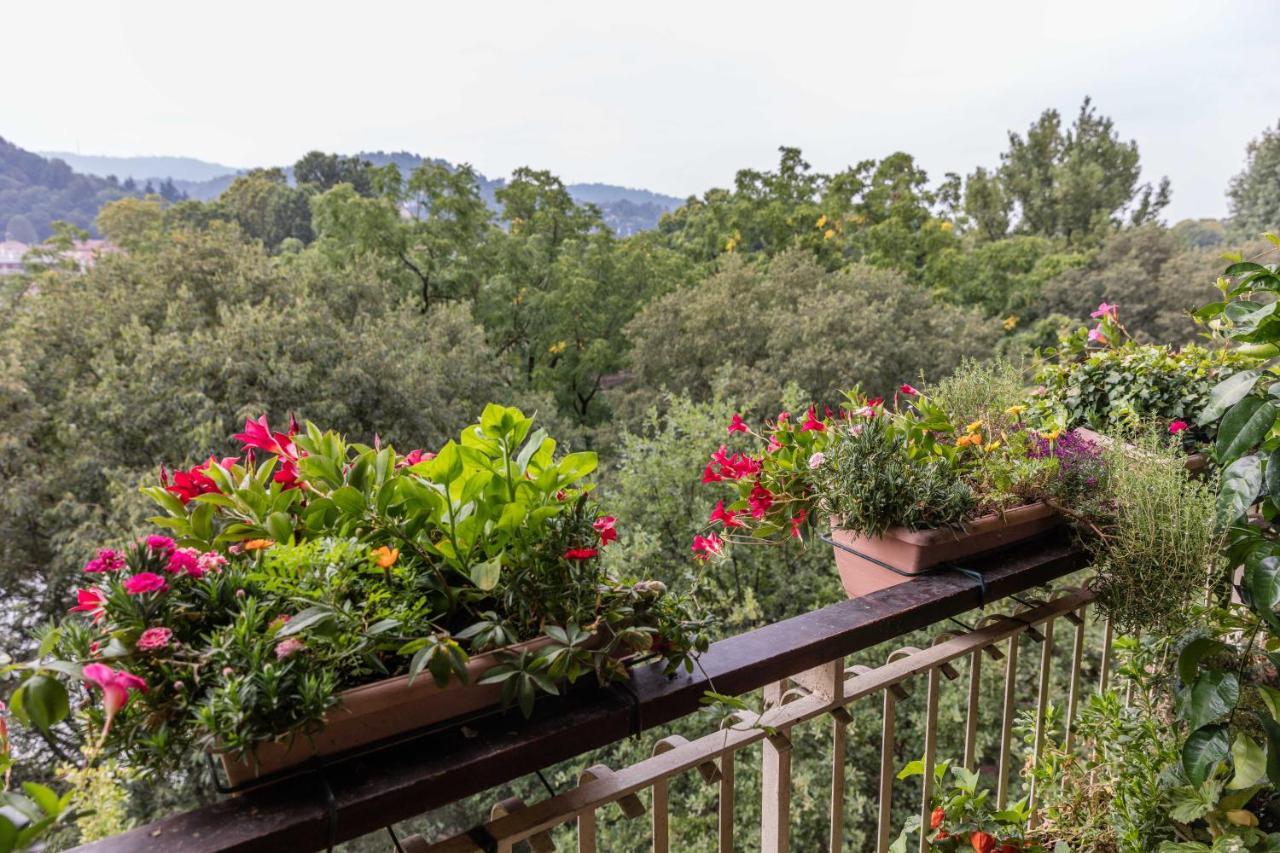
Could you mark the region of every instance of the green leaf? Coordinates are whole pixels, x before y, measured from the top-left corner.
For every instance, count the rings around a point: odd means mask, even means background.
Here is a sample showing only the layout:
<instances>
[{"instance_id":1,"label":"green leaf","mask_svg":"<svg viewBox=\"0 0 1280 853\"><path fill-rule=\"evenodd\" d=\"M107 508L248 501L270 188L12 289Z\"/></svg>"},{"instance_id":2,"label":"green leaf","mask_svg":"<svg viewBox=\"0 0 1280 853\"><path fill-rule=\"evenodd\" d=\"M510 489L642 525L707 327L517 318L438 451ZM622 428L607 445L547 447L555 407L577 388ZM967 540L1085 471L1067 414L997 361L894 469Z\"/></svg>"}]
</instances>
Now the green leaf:
<instances>
[{"instance_id":1,"label":"green leaf","mask_svg":"<svg viewBox=\"0 0 1280 853\"><path fill-rule=\"evenodd\" d=\"M1182 766L1189 780L1197 787L1204 783L1215 765L1226 758L1229 752L1229 740L1226 726L1220 724L1203 727L1193 731L1184 744L1182 751Z\"/></svg>"},{"instance_id":2,"label":"green leaf","mask_svg":"<svg viewBox=\"0 0 1280 853\"><path fill-rule=\"evenodd\" d=\"M1195 682L1200 661L1209 656L1226 650L1228 646L1220 641L1207 637L1200 637L1188 643L1179 656L1177 665L1179 676L1183 683L1189 686Z\"/></svg>"},{"instance_id":3,"label":"green leaf","mask_svg":"<svg viewBox=\"0 0 1280 853\"><path fill-rule=\"evenodd\" d=\"M1209 402L1197 418L1197 423L1202 426L1209 424L1219 419L1224 413L1247 395L1260 374L1258 370L1246 370L1235 374L1216 385L1210 393Z\"/></svg>"},{"instance_id":4,"label":"green leaf","mask_svg":"<svg viewBox=\"0 0 1280 853\"><path fill-rule=\"evenodd\" d=\"M1228 714L1235 706L1239 698L1239 681L1236 673L1219 670L1209 670L1200 673L1186 697L1183 712L1191 729L1198 729Z\"/></svg>"},{"instance_id":5,"label":"green leaf","mask_svg":"<svg viewBox=\"0 0 1280 853\"><path fill-rule=\"evenodd\" d=\"M1280 723L1266 715L1256 713L1252 715L1257 719L1267 737L1267 748L1266 775L1272 784L1280 784Z\"/></svg>"},{"instance_id":6,"label":"green leaf","mask_svg":"<svg viewBox=\"0 0 1280 853\"><path fill-rule=\"evenodd\" d=\"M1244 515L1257 497L1262 487L1262 467L1259 459L1255 454L1239 458L1231 463L1222 473L1220 491L1217 504L1219 520L1229 524Z\"/></svg>"},{"instance_id":7,"label":"green leaf","mask_svg":"<svg viewBox=\"0 0 1280 853\"><path fill-rule=\"evenodd\" d=\"M293 526L290 518L285 512L273 512L267 517L264 526L268 533L278 544L291 544L293 536Z\"/></svg>"},{"instance_id":8,"label":"green leaf","mask_svg":"<svg viewBox=\"0 0 1280 853\"><path fill-rule=\"evenodd\" d=\"M64 684L50 676L34 675L23 684L23 694L22 707L31 724L42 731L47 733L51 727L65 719L70 712L68 695Z\"/></svg>"},{"instance_id":9,"label":"green leaf","mask_svg":"<svg viewBox=\"0 0 1280 853\"><path fill-rule=\"evenodd\" d=\"M501 572L501 556L486 561L473 564L470 568L470 577L477 587L485 592L491 590L497 585Z\"/></svg>"},{"instance_id":10,"label":"green leaf","mask_svg":"<svg viewBox=\"0 0 1280 853\"><path fill-rule=\"evenodd\" d=\"M1219 462L1226 463L1240 456L1262 441L1275 424L1277 411L1271 403L1255 397L1246 397L1234 405L1223 418L1219 428L1215 449Z\"/></svg>"},{"instance_id":11,"label":"green leaf","mask_svg":"<svg viewBox=\"0 0 1280 853\"><path fill-rule=\"evenodd\" d=\"M1236 736L1231 748L1231 755L1234 771L1232 778L1227 787L1233 790L1247 789L1266 778L1266 750L1241 731Z\"/></svg>"},{"instance_id":12,"label":"green leaf","mask_svg":"<svg viewBox=\"0 0 1280 853\"><path fill-rule=\"evenodd\" d=\"M337 506L348 515L357 516L363 516L367 508L364 494L351 486L343 486L333 492L330 497Z\"/></svg>"},{"instance_id":13,"label":"green leaf","mask_svg":"<svg viewBox=\"0 0 1280 853\"><path fill-rule=\"evenodd\" d=\"M331 608L322 606L314 606L305 609L288 620L278 631L278 636L288 636L316 626L333 617L334 613Z\"/></svg>"},{"instance_id":14,"label":"green leaf","mask_svg":"<svg viewBox=\"0 0 1280 853\"><path fill-rule=\"evenodd\" d=\"M1280 601L1280 557L1268 556L1260 560L1248 561L1244 571L1243 584L1249 595L1250 606L1257 613L1275 630L1280 631L1280 619L1276 615L1275 610Z\"/></svg>"},{"instance_id":15,"label":"green leaf","mask_svg":"<svg viewBox=\"0 0 1280 853\"><path fill-rule=\"evenodd\" d=\"M907 763L897 775L897 780L904 780L911 777L924 774L925 764L922 759L916 759Z\"/></svg>"},{"instance_id":16,"label":"green leaf","mask_svg":"<svg viewBox=\"0 0 1280 853\"><path fill-rule=\"evenodd\" d=\"M28 781L23 783L22 788L27 795L34 802L49 816L57 816L62 808L61 800L53 790L38 783Z\"/></svg>"}]
</instances>

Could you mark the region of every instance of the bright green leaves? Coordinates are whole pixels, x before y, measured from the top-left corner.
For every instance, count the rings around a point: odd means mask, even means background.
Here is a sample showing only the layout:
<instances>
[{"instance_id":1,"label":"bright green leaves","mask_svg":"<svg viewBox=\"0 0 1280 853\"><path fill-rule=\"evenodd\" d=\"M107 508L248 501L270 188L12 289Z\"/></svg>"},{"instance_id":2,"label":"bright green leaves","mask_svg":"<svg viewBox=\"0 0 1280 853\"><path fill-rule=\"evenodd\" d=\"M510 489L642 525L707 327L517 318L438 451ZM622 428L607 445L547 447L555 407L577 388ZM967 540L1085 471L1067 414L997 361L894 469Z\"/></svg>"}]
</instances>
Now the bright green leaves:
<instances>
[{"instance_id":1,"label":"bright green leaves","mask_svg":"<svg viewBox=\"0 0 1280 853\"><path fill-rule=\"evenodd\" d=\"M472 564L470 568L470 576L472 581L480 590L489 591L496 587L500 577L502 565L501 560L501 555Z\"/></svg>"},{"instance_id":2,"label":"bright green leaves","mask_svg":"<svg viewBox=\"0 0 1280 853\"><path fill-rule=\"evenodd\" d=\"M74 787L60 797L51 789L41 784L29 781L22 783L22 792L8 791L0 793L0 853L31 848L55 824L73 816L69 805L77 792Z\"/></svg>"},{"instance_id":3,"label":"bright green leaves","mask_svg":"<svg viewBox=\"0 0 1280 853\"><path fill-rule=\"evenodd\" d=\"M67 718L70 712L68 693L64 685L56 679L43 674L35 674L26 680L11 696L10 703L13 713L21 720L46 733L55 725Z\"/></svg>"},{"instance_id":4,"label":"bright green leaves","mask_svg":"<svg viewBox=\"0 0 1280 853\"><path fill-rule=\"evenodd\" d=\"M408 671L408 680L410 685L424 670L429 672L438 687L444 687L453 676L465 684L468 680L467 673L468 656L454 639L446 636L434 635L411 641L398 649L401 655L413 654Z\"/></svg>"},{"instance_id":5,"label":"bright green leaves","mask_svg":"<svg viewBox=\"0 0 1280 853\"><path fill-rule=\"evenodd\" d=\"M1234 773L1227 787L1233 790L1242 790L1266 781L1267 775L1267 751L1246 734L1241 732L1236 735L1230 751Z\"/></svg>"},{"instance_id":6,"label":"bright green leaves","mask_svg":"<svg viewBox=\"0 0 1280 853\"><path fill-rule=\"evenodd\" d=\"M1183 746L1182 755L1183 769L1193 786L1198 786L1203 784L1217 764L1228 756L1230 743L1226 724L1220 724L1197 729L1192 732Z\"/></svg>"},{"instance_id":7,"label":"bright green leaves","mask_svg":"<svg viewBox=\"0 0 1280 853\"><path fill-rule=\"evenodd\" d=\"M1208 670L1201 672L1182 697L1183 704L1182 715L1192 729L1198 729L1230 713L1238 702L1240 686L1238 677L1235 673L1218 670Z\"/></svg>"},{"instance_id":8,"label":"bright green leaves","mask_svg":"<svg viewBox=\"0 0 1280 853\"><path fill-rule=\"evenodd\" d=\"M1220 418L1233 406L1248 395L1261 372L1254 370L1245 370L1234 374L1221 382L1211 390L1208 404L1197 419L1197 423L1203 426L1212 423Z\"/></svg>"},{"instance_id":9,"label":"bright green leaves","mask_svg":"<svg viewBox=\"0 0 1280 853\"><path fill-rule=\"evenodd\" d=\"M1224 462L1238 458L1263 441L1276 422L1277 410L1273 403L1254 397L1246 397L1235 404L1223 418L1219 428L1215 450L1219 461Z\"/></svg>"},{"instance_id":10,"label":"bright green leaves","mask_svg":"<svg viewBox=\"0 0 1280 853\"><path fill-rule=\"evenodd\" d=\"M1253 454L1239 458L1231 463L1222 473L1217 506L1219 519L1223 524L1228 524L1243 516L1261 492L1263 484L1263 467L1259 458Z\"/></svg>"},{"instance_id":11,"label":"bright green leaves","mask_svg":"<svg viewBox=\"0 0 1280 853\"><path fill-rule=\"evenodd\" d=\"M1262 618L1273 631L1280 633L1280 618L1276 614L1276 607L1280 602L1280 557L1268 556L1260 559L1250 559L1246 564L1243 578L1244 588L1248 595L1251 608Z\"/></svg>"},{"instance_id":12,"label":"bright green leaves","mask_svg":"<svg viewBox=\"0 0 1280 853\"><path fill-rule=\"evenodd\" d=\"M1229 647L1224 643L1208 637L1200 637L1189 642L1179 656L1177 666L1180 679L1186 686L1195 683L1200 662L1207 657L1226 651Z\"/></svg>"}]
</instances>

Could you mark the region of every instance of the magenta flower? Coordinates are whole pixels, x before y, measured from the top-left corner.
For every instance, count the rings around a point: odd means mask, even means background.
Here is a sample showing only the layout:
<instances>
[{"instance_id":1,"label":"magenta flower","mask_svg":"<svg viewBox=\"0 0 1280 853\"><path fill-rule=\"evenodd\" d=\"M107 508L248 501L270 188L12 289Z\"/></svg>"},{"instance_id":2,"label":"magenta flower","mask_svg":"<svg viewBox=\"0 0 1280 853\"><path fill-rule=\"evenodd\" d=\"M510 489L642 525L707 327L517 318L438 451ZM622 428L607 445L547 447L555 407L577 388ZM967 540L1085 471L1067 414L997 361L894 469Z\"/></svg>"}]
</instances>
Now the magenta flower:
<instances>
[{"instance_id":1,"label":"magenta flower","mask_svg":"<svg viewBox=\"0 0 1280 853\"><path fill-rule=\"evenodd\" d=\"M275 653L278 660L283 660L297 653L305 648L304 643L296 637L291 636L278 643L275 648Z\"/></svg>"},{"instance_id":2,"label":"magenta flower","mask_svg":"<svg viewBox=\"0 0 1280 853\"><path fill-rule=\"evenodd\" d=\"M801 509L797 515L792 517L790 521L791 531L792 538L802 539L801 528L807 518L807 510Z\"/></svg>"},{"instance_id":3,"label":"magenta flower","mask_svg":"<svg viewBox=\"0 0 1280 853\"><path fill-rule=\"evenodd\" d=\"M751 515L755 518L762 518L772 505L774 501L773 493L757 481L753 486L748 498Z\"/></svg>"},{"instance_id":4,"label":"magenta flower","mask_svg":"<svg viewBox=\"0 0 1280 853\"><path fill-rule=\"evenodd\" d=\"M709 523L722 523L725 528L736 528L745 527L745 524L737 519L737 512L725 509L723 499L717 503L709 519Z\"/></svg>"},{"instance_id":5,"label":"magenta flower","mask_svg":"<svg viewBox=\"0 0 1280 853\"><path fill-rule=\"evenodd\" d=\"M815 408L811 405L806 414L806 419L801 427L801 431L813 431L824 432L827 426L821 421L816 418Z\"/></svg>"},{"instance_id":6,"label":"magenta flower","mask_svg":"<svg viewBox=\"0 0 1280 853\"><path fill-rule=\"evenodd\" d=\"M112 549L104 548L98 551L95 557L85 564L83 571L87 573L106 573L117 572L126 566L125 558Z\"/></svg>"},{"instance_id":7,"label":"magenta flower","mask_svg":"<svg viewBox=\"0 0 1280 853\"><path fill-rule=\"evenodd\" d=\"M160 575L150 572L141 572L125 580L123 585L126 592L131 595L137 595L149 592L166 590L167 586L165 579Z\"/></svg>"},{"instance_id":8,"label":"magenta flower","mask_svg":"<svg viewBox=\"0 0 1280 853\"><path fill-rule=\"evenodd\" d=\"M731 422L727 428L728 433L741 432L745 433L749 431L749 428L739 413L735 413L732 418Z\"/></svg>"},{"instance_id":9,"label":"magenta flower","mask_svg":"<svg viewBox=\"0 0 1280 853\"><path fill-rule=\"evenodd\" d=\"M291 419L290 435L285 435L271 430L265 413L257 421L246 419L244 431L231 437L240 441L245 449L259 449L275 455L296 458L292 437L297 431L295 424Z\"/></svg>"},{"instance_id":10,"label":"magenta flower","mask_svg":"<svg viewBox=\"0 0 1280 853\"><path fill-rule=\"evenodd\" d=\"M95 588L77 590L77 605L71 608L69 612L83 612L91 614L95 622L100 621L104 614L103 609L106 599L105 595Z\"/></svg>"},{"instance_id":11,"label":"magenta flower","mask_svg":"<svg viewBox=\"0 0 1280 853\"><path fill-rule=\"evenodd\" d=\"M198 564L200 553L196 548L178 548L171 553L165 571L171 574L188 574L199 576L200 570Z\"/></svg>"},{"instance_id":12,"label":"magenta flower","mask_svg":"<svg viewBox=\"0 0 1280 853\"><path fill-rule=\"evenodd\" d=\"M432 452L425 451L420 449L415 449L406 454L397 464L397 468L409 467L424 461L428 461L435 458L436 454Z\"/></svg>"},{"instance_id":13,"label":"magenta flower","mask_svg":"<svg viewBox=\"0 0 1280 853\"><path fill-rule=\"evenodd\" d=\"M911 396L915 396L919 394L918 390L910 384L902 384L899 389L899 392L904 395Z\"/></svg>"},{"instance_id":14,"label":"magenta flower","mask_svg":"<svg viewBox=\"0 0 1280 853\"><path fill-rule=\"evenodd\" d=\"M1089 315L1092 318L1098 319L1105 318L1110 318L1113 322L1118 320L1118 304L1109 304L1105 302L1100 303L1097 309Z\"/></svg>"},{"instance_id":15,"label":"magenta flower","mask_svg":"<svg viewBox=\"0 0 1280 853\"><path fill-rule=\"evenodd\" d=\"M770 440L767 449L767 453L773 453L782 448L782 445L779 441L776 434L770 435Z\"/></svg>"},{"instance_id":16,"label":"magenta flower","mask_svg":"<svg viewBox=\"0 0 1280 853\"><path fill-rule=\"evenodd\" d=\"M95 663L84 667L82 673L86 680L98 686L103 692L104 699L103 703L106 719L102 734L104 738L109 730L114 716L127 705L132 691L146 692L147 686L144 680L135 675L123 671L117 672L105 664Z\"/></svg>"},{"instance_id":17,"label":"magenta flower","mask_svg":"<svg viewBox=\"0 0 1280 853\"><path fill-rule=\"evenodd\" d=\"M158 535L150 535L143 541L147 548L154 552L161 554L170 554L174 551L176 544L174 540L170 537Z\"/></svg>"},{"instance_id":18,"label":"magenta flower","mask_svg":"<svg viewBox=\"0 0 1280 853\"><path fill-rule=\"evenodd\" d=\"M1088 341L1104 344L1108 343L1108 339L1101 329L1101 326L1091 328L1088 334Z\"/></svg>"},{"instance_id":19,"label":"magenta flower","mask_svg":"<svg viewBox=\"0 0 1280 853\"><path fill-rule=\"evenodd\" d=\"M564 559L574 561L584 561L598 556L599 552L596 548L576 548L569 549L563 554Z\"/></svg>"},{"instance_id":20,"label":"magenta flower","mask_svg":"<svg viewBox=\"0 0 1280 853\"><path fill-rule=\"evenodd\" d=\"M599 535L601 547L607 546L611 542L617 540L618 536L616 529L616 519L611 516L603 516L596 519L593 523L593 527Z\"/></svg>"},{"instance_id":21,"label":"magenta flower","mask_svg":"<svg viewBox=\"0 0 1280 853\"><path fill-rule=\"evenodd\" d=\"M153 651L168 647L172 637L171 629L164 627L153 627L143 631L136 643L136 649L144 651Z\"/></svg>"},{"instance_id":22,"label":"magenta flower","mask_svg":"<svg viewBox=\"0 0 1280 853\"><path fill-rule=\"evenodd\" d=\"M1174 420L1169 425L1168 430L1171 435L1177 435L1190 427L1186 421L1180 420Z\"/></svg>"},{"instance_id":23,"label":"magenta flower","mask_svg":"<svg viewBox=\"0 0 1280 853\"><path fill-rule=\"evenodd\" d=\"M227 563L227 559L221 554L215 551L211 551L202 554L197 558L196 565L196 571L189 573L194 577L199 578L208 573L218 573Z\"/></svg>"},{"instance_id":24,"label":"magenta flower","mask_svg":"<svg viewBox=\"0 0 1280 853\"><path fill-rule=\"evenodd\" d=\"M696 559L703 561L721 553L723 548L723 542L715 532L707 536L695 535L691 547Z\"/></svg>"}]
</instances>

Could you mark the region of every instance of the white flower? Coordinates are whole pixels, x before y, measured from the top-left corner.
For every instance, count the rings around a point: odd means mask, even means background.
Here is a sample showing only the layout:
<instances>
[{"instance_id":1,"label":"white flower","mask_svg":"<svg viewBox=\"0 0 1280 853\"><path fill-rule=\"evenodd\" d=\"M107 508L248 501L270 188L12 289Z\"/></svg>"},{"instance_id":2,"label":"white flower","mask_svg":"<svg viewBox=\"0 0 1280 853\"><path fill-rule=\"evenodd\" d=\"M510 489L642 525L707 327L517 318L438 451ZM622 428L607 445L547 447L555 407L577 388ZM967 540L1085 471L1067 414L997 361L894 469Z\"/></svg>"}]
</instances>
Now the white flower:
<instances>
[{"instance_id":1,"label":"white flower","mask_svg":"<svg viewBox=\"0 0 1280 853\"><path fill-rule=\"evenodd\" d=\"M825 459L825 455L821 452L816 452L808 459L808 465L810 469L816 469L824 463Z\"/></svg>"}]
</instances>

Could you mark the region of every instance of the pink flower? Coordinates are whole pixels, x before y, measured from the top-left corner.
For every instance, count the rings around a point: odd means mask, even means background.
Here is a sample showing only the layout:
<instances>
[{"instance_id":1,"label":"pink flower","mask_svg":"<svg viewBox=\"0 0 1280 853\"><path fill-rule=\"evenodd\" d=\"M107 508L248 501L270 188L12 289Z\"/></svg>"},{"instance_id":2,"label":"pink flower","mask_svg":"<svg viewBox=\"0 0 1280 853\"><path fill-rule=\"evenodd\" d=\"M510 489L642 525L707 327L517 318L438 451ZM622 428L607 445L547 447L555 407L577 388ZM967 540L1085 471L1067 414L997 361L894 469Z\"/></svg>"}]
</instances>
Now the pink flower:
<instances>
[{"instance_id":1,"label":"pink flower","mask_svg":"<svg viewBox=\"0 0 1280 853\"><path fill-rule=\"evenodd\" d=\"M594 521L593 527L599 535L601 547L607 546L611 542L617 540L618 536L616 529L616 518L609 516L601 516Z\"/></svg>"},{"instance_id":2,"label":"pink flower","mask_svg":"<svg viewBox=\"0 0 1280 853\"><path fill-rule=\"evenodd\" d=\"M304 649L305 647L302 641L296 637L291 637L286 638L277 644L275 648L275 653L278 660L282 660L291 656Z\"/></svg>"},{"instance_id":3,"label":"pink flower","mask_svg":"<svg viewBox=\"0 0 1280 853\"><path fill-rule=\"evenodd\" d=\"M126 592L131 595L136 595L154 591L164 591L167 587L165 579L160 575L150 572L141 572L125 580L123 585Z\"/></svg>"},{"instance_id":4,"label":"pink flower","mask_svg":"<svg viewBox=\"0 0 1280 853\"><path fill-rule=\"evenodd\" d=\"M1109 304L1104 301L1098 307L1095 311L1090 314L1090 318L1109 318L1115 322L1118 318L1118 304Z\"/></svg>"},{"instance_id":5,"label":"pink flower","mask_svg":"<svg viewBox=\"0 0 1280 853\"><path fill-rule=\"evenodd\" d=\"M180 548L173 551L164 570L171 574L188 574L198 577L201 572L198 565L200 553L196 548Z\"/></svg>"},{"instance_id":6,"label":"pink flower","mask_svg":"<svg viewBox=\"0 0 1280 853\"><path fill-rule=\"evenodd\" d=\"M397 468L409 467L424 461L428 461L435 458L436 454L432 452L425 451L420 449L415 449L406 454L397 464Z\"/></svg>"},{"instance_id":7,"label":"pink flower","mask_svg":"<svg viewBox=\"0 0 1280 853\"><path fill-rule=\"evenodd\" d=\"M104 548L98 551L95 557L85 564L83 571L87 573L109 573L118 571L125 567L126 563L125 558L112 549Z\"/></svg>"},{"instance_id":8,"label":"pink flower","mask_svg":"<svg viewBox=\"0 0 1280 853\"><path fill-rule=\"evenodd\" d=\"M776 421L780 424L786 422L790 419L790 413L786 411L782 411L777 415Z\"/></svg>"},{"instance_id":9,"label":"pink flower","mask_svg":"<svg viewBox=\"0 0 1280 853\"><path fill-rule=\"evenodd\" d=\"M1168 430L1171 435L1177 435L1190 427L1186 421L1180 420L1174 420L1168 425Z\"/></svg>"},{"instance_id":10,"label":"pink flower","mask_svg":"<svg viewBox=\"0 0 1280 853\"><path fill-rule=\"evenodd\" d=\"M105 664L95 663L84 667L82 673L84 678L102 689L104 697L103 705L106 717L103 733L104 738L109 729L114 716L127 705L132 691L146 692L147 688L145 681L137 676L123 671L117 672Z\"/></svg>"},{"instance_id":11,"label":"pink flower","mask_svg":"<svg viewBox=\"0 0 1280 853\"><path fill-rule=\"evenodd\" d=\"M596 548L576 548L567 550L562 557L567 560L578 561L584 561L598 556L599 552Z\"/></svg>"},{"instance_id":12,"label":"pink flower","mask_svg":"<svg viewBox=\"0 0 1280 853\"><path fill-rule=\"evenodd\" d=\"M782 445L779 441L776 434L770 435L770 440L767 449L767 453L773 453L782 448Z\"/></svg>"},{"instance_id":13,"label":"pink flower","mask_svg":"<svg viewBox=\"0 0 1280 853\"><path fill-rule=\"evenodd\" d=\"M755 518L762 518L772 505L774 501L774 496L767 488L763 486L757 480L754 484L748 497L748 501L751 515Z\"/></svg>"},{"instance_id":14,"label":"pink flower","mask_svg":"<svg viewBox=\"0 0 1280 853\"><path fill-rule=\"evenodd\" d=\"M826 429L826 425L816 418L815 407L811 406L806 413L806 419L801 427L801 431L813 431L824 432Z\"/></svg>"},{"instance_id":15,"label":"pink flower","mask_svg":"<svg viewBox=\"0 0 1280 853\"><path fill-rule=\"evenodd\" d=\"M143 541L147 548L154 552L161 554L169 554L173 552L176 546L175 541L170 537L158 535L150 535Z\"/></svg>"},{"instance_id":16,"label":"pink flower","mask_svg":"<svg viewBox=\"0 0 1280 853\"><path fill-rule=\"evenodd\" d=\"M1101 325L1090 330L1088 334L1088 341L1105 344L1109 341L1101 329Z\"/></svg>"},{"instance_id":17,"label":"pink flower","mask_svg":"<svg viewBox=\"0 0 1280 853\"><path fill-rule=\"evenodd\" d=\"M100 621L104 615L103 609L106 601L106 596L98 589L94 588L86 589L82 588L77 590L77 606L70 608L70 612L83 612L91 614L95 622Z\"/></svg>"},{"instance_id":18,"label":"pink flower","mask_svg":"<svg viewBox=\"0 0 1280 853\"><path fill-rule=\"evenodd\" d=\"M189 573L194 577L199 578L208 573L217 573L221 571L222 567L226 565L228 561L222 554L214 551L210 551L202 554L198 557L196 564L196 571Z\"/></svg>"},{"instance_id":19,"label":"pink flower","mask_svg":"<svg viewBox=\"0 0 1280 853\"><path fill-rule=\"evenodd\" d=\"M169 645L172 637L172 630L166 627L153 627L143 631L135 645L138 650L147 651L162 649Z\"/></svg>"},{"instance_id":20,"label":"pink flower","mask_svg":"<svg viewBox=\"0 0 1280 853\"><path fill-rule=\"evenodd\" d=\"M808 461L808 467L812 470L816 469L824 463L825 459L825 454L819 451L811 455Z\"/></svg>"},{"instance_id":21,"label":"pink flower","mask_svg":"<svg viewBox=\"0 0 1280 853\"><path fill-rule=\"evenodd\" d=\"M243 432L233 435L234 439L239 440L245 449L259 449L275 455L296 458L296 453L292 438L297 431L296 421L291 418L291 424L289 436L277 432L273 433L269 426L267 417L264 413L257 421L246 419Z\"/></svg>"},{"instance_id":22,"label":"pink flower","mask_svg":"<svg viewBox=\"0 0 1280 853\"><path fill-rule=\"evenodd\" d=\"M181 470L173 472L173 483L168 483L168 478L162 468L161 481L164 489L179 498L182 504L186 505L194 498L204 494L219 493L217 485L206 473L208 466L214 461L212 457L207 462L201 463L185 471Z\"/></svg>"},{"instance_id":23,"label":"pink flower","mask_svg":"<svg viewBox=\"0 0 1280 853\"><path fill-rule=\"evenodd\" d=\"M732 418L731 422L727 428L728 433L738 432L749 433L749 428L739 413L735 413Z\"/></svg>"},{"instance_id":24,"label":"pink flower","mask_svg":"<svg viewBox=\"0 0 1280 853\"><path fill-rule=\"evenodd\" d=\"M691 547L696 559L703 561L721 553L723 548L723 542L715 532L707 536L695 535Z\"/></svg>"},{"instance_id":25,"label":"pink flower","mask_svg":"<svg viewBox=\"0 0 1280 853\"><path fill-rule=\"evenodd\" d=\"M918 390L910 384L902 384L899 389L899 392L904 395L911 396L918 395Z\"/></svg>"},{"instance_id":26,"label":"pink flower","mask_svg":"<svg viewBox=\"0 0 1280 853\"><path fill-rule=\"evenodd\" d=\"M709 519L710 523L721 522L725 528L738 528L745 527L745 524L737 519L737 512L725 509L723 499L717 503Z\"/></svg>"}]
</instances>

